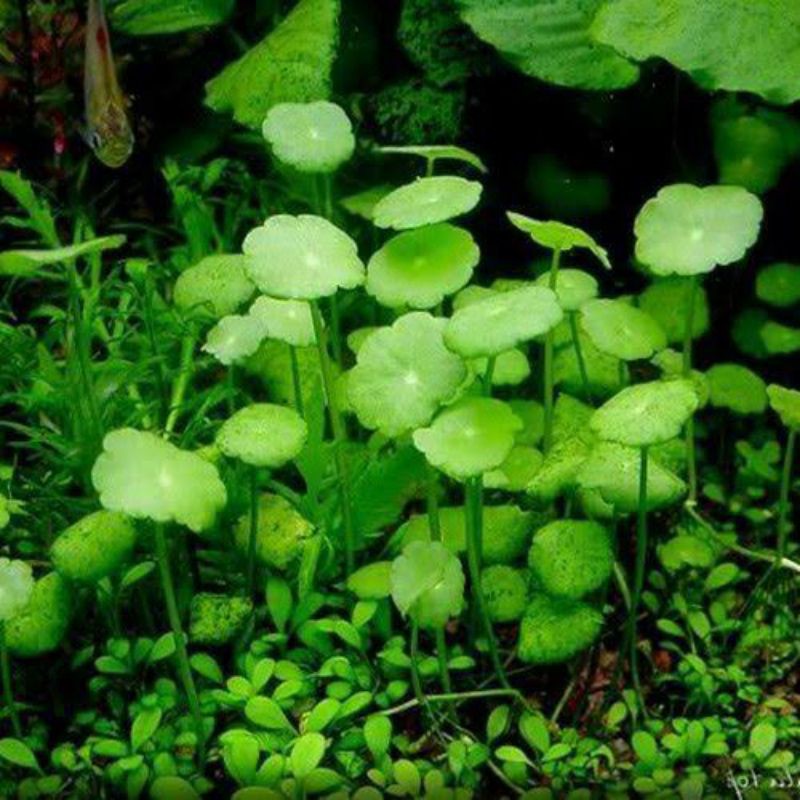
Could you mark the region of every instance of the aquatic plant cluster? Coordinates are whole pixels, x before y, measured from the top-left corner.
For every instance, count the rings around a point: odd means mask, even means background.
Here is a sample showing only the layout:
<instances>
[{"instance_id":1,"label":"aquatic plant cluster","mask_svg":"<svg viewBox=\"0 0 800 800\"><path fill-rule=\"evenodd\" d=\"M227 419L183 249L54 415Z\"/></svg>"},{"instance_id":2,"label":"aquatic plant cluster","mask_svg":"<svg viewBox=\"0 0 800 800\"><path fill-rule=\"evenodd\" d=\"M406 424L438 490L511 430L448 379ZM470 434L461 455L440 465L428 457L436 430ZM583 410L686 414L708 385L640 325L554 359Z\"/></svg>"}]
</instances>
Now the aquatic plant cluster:
<instances>
[{"instance_id":1,"label":"aquatic plant cluster","mask_svg":"<svg viewBox=\"0 0 800 800\"><path fill-rule=\"evenodd\" d=\"M332 89L339 3L301 0L286 11L276 2L270 32L206 84L206 103L248 130L243 156L163 161L171 218L162 226L121 220L113 225L20 171L0 171L9 246L1 250L0 395L4 407L0 475L0 797L232 798L236 800L521 797L728 797L753 780L765 793L794 779L800 730L795 451L800 421L800 381L781 359L799 350L800 265L757 261L771 222L769 195L800 151L800 128L789 112L723 98L711 115L718 179L661 181L627 216L624 248L594 233L592 207L607 203L594 178L568 177L557 159L535 159L531 197L499 202L491 156L445 140L422 120L403 144L368 140L356 110ZM648 37L638 19L655 13L654 0L551 4L582 35L579 43L554 52L540 2L403 2L396 35L425 79L415 90L468 95L467 82L503 58L528 77L587 92L632 87L650 57L662 57L706 89L748 92L784 106L800 97L796 71L775 62L748 72L763 50L693 53L714 43L681 37L667 11ZM90 2L86 63L90 158L122 170L139 147L107 46L109 29L141 37L226 26L236 3L121 0L106 19L102 3ZM714 299L751 271L758 305L731 316ZM669 0L672 16L702 24L718 3ZM757 24L742 4L732 3L741 37ZM523 254L522 265L503 266L497 239ZM124 126L108 126L106 92ZM264 178L248 174L251 163L267 164Z\"/></svg>"}]
</instances>

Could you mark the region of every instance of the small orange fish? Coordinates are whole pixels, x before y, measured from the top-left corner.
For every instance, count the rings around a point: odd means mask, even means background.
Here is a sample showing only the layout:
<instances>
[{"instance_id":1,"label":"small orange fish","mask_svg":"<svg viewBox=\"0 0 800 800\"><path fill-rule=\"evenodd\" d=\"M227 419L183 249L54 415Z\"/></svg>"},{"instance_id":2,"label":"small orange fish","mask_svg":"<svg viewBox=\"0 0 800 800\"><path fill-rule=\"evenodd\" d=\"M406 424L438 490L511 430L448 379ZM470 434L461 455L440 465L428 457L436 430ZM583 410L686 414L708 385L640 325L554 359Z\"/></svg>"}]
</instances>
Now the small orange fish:
<instances>
[{"instance_id":1,"label":"small orange fish","mask_svg":"<svg viewBox=\"0 0 800 800\"><path fill-rule=\"evenodd\" d=\"M89 0L85 44L84 87L87 129L87 141L99 160L108 167L115 168L121 167L131 155L134 145L134 136L129 117L127 101L120 87L113 59L107 23L102 0Z\"/></svg>"}]
</instances>

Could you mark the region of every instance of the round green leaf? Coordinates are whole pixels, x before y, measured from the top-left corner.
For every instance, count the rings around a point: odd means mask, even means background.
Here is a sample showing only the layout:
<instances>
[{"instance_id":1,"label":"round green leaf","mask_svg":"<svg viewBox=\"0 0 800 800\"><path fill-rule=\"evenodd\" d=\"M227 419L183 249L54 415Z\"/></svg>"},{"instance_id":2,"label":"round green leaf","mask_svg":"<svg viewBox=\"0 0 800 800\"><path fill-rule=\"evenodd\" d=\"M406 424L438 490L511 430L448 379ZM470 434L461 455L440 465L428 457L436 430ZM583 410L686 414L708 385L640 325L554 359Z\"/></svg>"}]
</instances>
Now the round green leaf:
<instances>
[{"instance_id":1,"label":"round green leaf","mask_svg":"<svg viewBox=\"0 0 800 800\"><path fill-rule=\"evenodd\" d=\"M771 408L777 413L784 425L788 428L795 430L800 430L800 391L793 389L786 388L776 384L772 384L767 387L767 393Z\"/></svg>"},{"instance_id":2,"label":"round green leaf","mask_svg":"<svg viewBox=\"0 0 800 800\"><path fill-rule=\"evenodd\" d=\"M471 211L479 202L482 191L481 183L454 176L435 176L418 179L412 183L399 187L380 200L375 207L373 220L376 227L403 230L443 222Z\"/></svg>"},{"instance_id":3,"label":"round green leaf","mask_svg":"<svg viewBox=\"0 0 800 800\"><path fill-rule=\"evenodd\" d=\"M3 557L0 561L0 624L14 617L29 603L34 587L34 582L31 568L25 561L13 560Z\"/></svg>"},{"instance_id":4,"label":"round green leaf","mask_svg":"<svg viewBox=\"0 0 800 800\"><path fill-rule=\"evenodd\" d=\"M581 324L595 346L601 351L623 360L636 360L649 358L667 345L666 335L657 322L645 312L621 300L593 299L585 303L581 308Z\"/></svg>"},{"instance_id":5,"label":"round green leaf","mask_svg":"<svg viewBox=\"0 0 800 800\"><path fill-rule=\"evenodd\" d=\"M556 279L555 291L559 304L564 311L577 311L588 301L596 297L598 293L598 282L592 275L584 271L576 269L560 269L557 274ZM544 272L536 281L537 285L550 288L550 272Z\"/></svg>"},{"instance_id":6,"label":"round green leaf","mask_svg":"<svg viewBox=\"0 0 800 800\"><path fill-rule=\"evenodd\" d=\"M645 203L635 220L636 257L654 273L663 276L674 274L686 276L711 272L717 266L730 264L740 260L758 238L763 211L760 199L739 186L711 186L703 188L688 184L674 184L661 189L656 196Z\"/></svg>"},{"instance_id":7,"label":"round green leaf","mask_svg":"<svg viewBox=\"0 0 800 800\"><path fill-rule=\"evenodd\" d=\"M760 414L765 410L767 403L766 384L758 375L747 368L737 364L729 363L713 365L706 373L710 396L711 405L718 407L727 408L739 414Z\"/></svg>"},{"instance_id":8,"label":"round green leaf","mask_svg":"<svg viewBox=\"0 0 800 800\"><path fill-rule=\"evenodd\" d=\"M24 658L34 658L53 651L58 648L67 632L72 615L73 605L73 594L70 584L56 572L50 572L36 581L28 603L10 619L5 622L6 641L10 651L13 655Z\"/></svg>"},{"instance_id":9,"label":"round green leaf","mask_svg":"<svg viewBox=\"0 0 800 800\"><path fill-rule=\"evenodd\" d=\"M63 531L54 542L50 555L54 566L59 573L70 580L77 582L94 583L114 573L131 557L137 537L137 532L131 520L123 514L103 510L87 515Z\"/></svg>"},{"instance_id":10,"label":"round green leaf","mask_svg":"<svg viewBox=\"0 0 800 800\"><path fill-rule=\"evenodd\" d=\"M591 428L602 439L636 447L643 447L665 442L678 436L687 421L699 406L696 390L689 380L680 380L656 381L627 387L608 401L595 412L590 421Z\"/></svg>"},{"instance_id":11,"label":"round green leaf","mask_svg":"<svg viewBox=\"0 0 800 800\"><path fill-rule=\"evenodd\" d=\"M100 502L107 509L125 513L135 518L148 518L157 522L175 521L198 533L212 525L217 513L226 503L226 491L215 466L196 454L181 450L156 434L125 428L107 433L103 443L104 450L95 462L92 472L92 481L100 496Z\"/></svg>"},{"instance_id":12,"label":"round green leaf","mask_svg":"<svg viewBox=\"0 0 800 800\"><path fill-rule=\"evenodd\" d=\"M722 7L705 0L617 0L600 4L591 29L592 39L614 49L619 54L639 60L664 58L678 68L686 71L705 89L754 92L773 103L788 104L800 99L800 52L797 47L797 31L800 26L800 8L794 0L770 0L763 2L748 0L727 0Z\"/></svg>"},{"instance_id":13,"label":"round green leaf","mask_svg":"<svg viewBox=\"0 0 800 800\"><path fill-rule=\"evenodd\" d=\"M490 619L494 622L505 623L516 621L522 616L527 605L528 591L528 577L524 571L505 565L491 565L484 570L481 577L481 589L486 599L486 604Z\"/></svg>"},{"instance_id":14,"label":"round green leaf","mask_svg":"<svg viewBox=\"0 0 800 800\"><path fill-rule=\"evenodd\" d=\"M448 323L444 334L447 347L467 358L497 355L518 345L542 335L559 323L564 316L554 292L547 288L530 285L521 288L499 293L474 302L456 311Z\"/></svg>"},{"instance_id":15,"label":"round green leaf","mask_svg":"<svg viewBox=\"0 0 800 800\"><path fill-rule=\"evenodd\" d=\"M263 329L269 338L282 341L294 347L305 347L313 345L316 340L310 307L307 302L292 300L281 300L261 295L253 304L250 309L249 316L256 318L263 324Z\"/></svg>"},{"instance_id":16,"label":"round green leaf","mask_svg":"<svg viewBox=\"0 0 800 800\"><path fill-rule=\"evenodd\" d=\"M312 215L291 216L282 214L269 217L263 225L250 231L244 241L243 248L246 258L246 268L251 279L263 293L281 298L311 300L332 295L340 288L351 289L364 283L365 268L358 255L356 244L348 235L324 218Z\"/></svg>"},{"instance_id":17,"label":"round green leaf","mask_svg":"<svg viewBox=\"0 0 800 800\"><path fill-rule=\"evenodd\" d=\"M526 233L539 245L553 251L566 252L576 248L589 250L607 269L612 268L607 253L589 234L578 228L556 221L543 221L530 218L515 212L507 212L508 219L515 227Z\"/></svg>"},{"instance_id":18,"label":"round green leaf","mask_svg":"<svg viewBox=\"0 0 800 800\"><path fill-rule=\"evenodd\" d=\"M439 414L430 427L418 429L413 435L414 443L431 464L455 479L462 480L478 476L501 465L509 455L514 444L514 434L522 428L522 422L516 417L507 404L495 399L470 397L462 400Z\"/></svg>"},{"instance_id":19,"label":"round green leaf","mask_svg":"<svg viewBox=\"0 0 800 800\"><path fill-rule=\"evenodd\" d=\"M392 562L388 561L380 561L366 565L350 575L347 581L347 588L351 591L361 600L379 600L388 597L391 592L390 578Z\"/></svg>"},{"instance_id":20,"label":"round green leaf","mask_svg":"<svg viewBox=\"0 0 800 800\"><path fill-rule=\"evenodd\" d=\"M550 595L580 599L603 586L607 582L613 567L614 555L610 536L606 528L596 522L573 520L556 520L539 529L534 536L528 556L528 563L537 586Z\"/></svg>"},{"instance_id":21,"label":"round green leaf","mask_svg":"<svg viewBox=\"0 0 800 800\"><path fill-rule=\"evenodd\" d=\"M682 343L685 335L689 305L690 287L690 280L682 277L673 277L658 280L651 284L638 298L638 306L659 324L666 336L669 344ZM706 292L702 286L696 286L694 292L694 309L692 317L692 339L698 339L709 329L709 310Z\"/></svg>"},{"instance_id":22,"label":"round green leaf","mask_svg":"<svg viewBox=\"0 0 800 800\"><path fill-rule=\"evenodd\" d=\"M479 260L480 252L472 237L467 231L449 224L442 223L404 232L391 239L373 255L368 264L366 290L383 305L390 307L408 306L417 309L425 309L437 306L446 296L455 292L468 283Z\"/></svg>"},{"instance_id":23,"label":"round green leaf","mask_svg":"<svg viewBox=\"0 0 800 800\"><path fill-rule=\"evenodd\" d=\"M209 332L202 350L211 354L221 363L227 366L233 364L254 354L268 333L266 327L260 316L249 315L232 315L223 317Z\"/></svg>"},{"instance_id":24,"label":"round green leaf","mask_svg":"<svg viewBox=\"0 0 800 800\"><path fill-rule=\"evenodd\" d=\"M597 491L605 502L611 505L618 514L635 513L638 508L641 458L638 449L610 442L601 442L594 447L577 472L577 484L584 489ZM647 473L647 509L651 511L671 505L678 501L686 492L686 484L676 475L662 466L656 458L649 458Z\"/></svg>"},{"instance_id":25,"label":"round green leaf","mask_svg":"<svg viewBox=\"0 0 800 800\"><path fill-rule=\"evenodd\" d=\"M391 591L394 602L403 615L410 615L420 627L428 629L442 628L450 618L459 615L463 606L464 576L460 561L441 542L412 542L404 548L403 553L394 560L391 572Z\"/></svg>"},{"instance_id":26,"label":"round green leaf","mask_svg":"<svg viewBox=\"0 0 800 800\"><path fill-rule=\"evenodd\" d=\"M773 306L782 308L791 306L800 301L800 265L781 262L772 264L759 271L756 282L756 295L763 301Z\"/></svg>"},{"instance_id":27,"label":"round green leaf","mask_svg":"<svg viewBox=\"0 0 800 800\"><path fill-rule=\"evenodd\" d=\"M513 505L490 505L483 508L483 559L485 564L512 564L520 559L528 549L533 531L540 522L540 515L519 508ZM453 553L460 554L466 552L466 541L465 518L463 506L448 506L438 509L442 543ZM432 541L427 513L413 516L398 529L396 539L403 546L413 541Z\"/></svg>"},{"instance_id":28,"label":"round green leaf","mask_svg":"<svg viewBox=\"0 0 800 800\"><path fill-rule=\"evenodd\" d=\"M175 283L173 297L176 306L182 310L217 319L233 313L252 296L255 288L245 272L243 255L210 255L180 274Z\"/></svg>"},{"instance_id":29,"label":"round green leaf","mask_svg":"<svg viewBox=\"0 0 800 800\"><path fill-rule=\"evenodd\" d=\"M295 564L302 555L307 541L314 533L314 526L287 500L282 496L269 493L262 493L259 499L257 521L256 548L256 557L259 563L283 572ZM237 521L234 531L234 540L239 551L244 554L248 552L251 525L250 514L246 513Z\"/></svg>"},{"instance_id":30,"label":"round green leaf","mask_svg":"<svg viewBox=\"0 0 800 800\"><path fill-rule=\"evenodd\" d=\"M542 593L536 595L529 604L523 617L519 633L518 656L524 662L534 664L553 664L568 661L591 645L600 634L603 619L601 614L587 603L564 597L551 597Z\"/></svg>"},{"instance_id":31,"label":"round green leaf","mask_svg":"<svg viewBox=\"0 0 800 800\"><path fill-rule=\"evenodd\" d=\"M222 424L215 440L221 451L228 457L238 459L249 465L274 469L282 466L297 456L305 445L308 433L306 423L294 409L272 404L253 404L238 411Z\"/></svg>"},{"instance_id":32,"label":"round green leaf","mask_svg":"<svg viewBox=\"0 0 800 800\"><path fill-rule=\"evenodd\" d=\"M522 350L516 348L502 352L494 357L495 361L492 373L492 386L517 386L526 380L531 375L531 368L527 355ZM469 363L476 376L485 376L488 365L488 358L472 359Z\"/></svg>"},{"instance_id":33,"label":"round green leaf","mask_svg":"<svg viewBox=\"0 0 800 800\"><path fill-rule=\"evenodd\" d=\"M518 491L524 491L535 477L542 465L544 457L538 449L524 445L516 445L502 464L497 469L484 474L484 485L488 488L495 488L513 492Z\"/></svg>"},{"instance_id":34,"label":"round green leaf","mask_svg":"<svg viewBox=\"0 0 800 800\"><path fill-rule=\"evenodd\" d=\"M526 74L551 84L585 89L608 90L626 87L637 81L639 68L610 47L598 44L590 34L590 26L600 3L595 0L560 0L544 2L525 0L461 0L459 5L462 17L479 38L493 46L512 64Z\"/></svg>"},{"instance_id":35,"label":"round green leaf","mask_svg":"<svg viewBox=\"0 0 800 800\"><path fill-rule=\"evenodd\" d=\"M342 108L332 102L318 101L309 103L280 103L270 108L262 127L262 133L278 160L301 172L310 173L331 173L351 158L355 148L355 142L351 122Z\"/></svg>"},{"instance_id":36,"label":"round green leaf","mask_svg":"<svg viewBox=\"0 0 800 800\"><path fill-rule=\"evenodd\" d=\"M359 349L356 365L349 374L347 385L350 403L362 424L390 436L398 436L428 423L441 405L452 400L463 385L468 375L467 369L461 359L446 348L442 336L445 322L424 312L413 312L398 318L391 327L379 329L368 336Z\"/></svg>"}]
</instances>

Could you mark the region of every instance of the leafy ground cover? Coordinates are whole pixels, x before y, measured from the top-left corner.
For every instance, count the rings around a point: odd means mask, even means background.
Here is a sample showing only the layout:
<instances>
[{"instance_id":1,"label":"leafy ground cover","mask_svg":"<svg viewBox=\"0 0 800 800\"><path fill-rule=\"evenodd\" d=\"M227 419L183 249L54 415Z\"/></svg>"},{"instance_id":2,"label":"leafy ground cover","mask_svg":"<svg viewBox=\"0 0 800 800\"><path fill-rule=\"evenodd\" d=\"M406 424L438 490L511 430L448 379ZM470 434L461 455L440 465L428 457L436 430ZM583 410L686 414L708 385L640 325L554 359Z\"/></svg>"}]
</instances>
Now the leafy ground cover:
<instances>
[{"instance_id":1,"label":"leafy ground cover","mask_svg":"<svg viewBox=\"0 0 800 800\"><path fill-rule=\"evenodd\" d=\"M800 712L794 462L800 411L797 377L780 357L796 352L800 266L774 259L772 190L793 158L796 121L785 111L731 97L715 100L709 123L719 169L715 181L671 173L621 210L624 234L607 240L592 208L605 203L598 176L572 175L550 156L534 158L530 194L508 193L492 168L496 152L475 152L438 135L375 142L357 104L330 100L339 4L302 0L288 9L274 3L271 31L207 84L207 104L249 128L232 156L195 154L159 162L164 219L108 218L81 201L88 159L56 185L43 169L2 170L0 372L3 458L0 471L0 796L374 800L380 798L790 797L795 789ZM695 49L713 44L634 24L649 3L555 3L549 13L582 36L560 51L549 46L553 22L536 2L459 0L444 21L418 0L403 5L396 32L432 92L494 68L489 46L526 75L573 89L622 89L636 83L649 55L661 55L704 88L740 89L780 104L796 99L795 75L781 61L753 75L725 50L701 71ZM111 7L112 25L132 37L184 34L227 23L235 3L200 2L166 11L159 4L126 0ZM703 3L669 3L674 14L708 24ZM410 37L422 19L428 40Z\"/></svg>"}]
</instances>

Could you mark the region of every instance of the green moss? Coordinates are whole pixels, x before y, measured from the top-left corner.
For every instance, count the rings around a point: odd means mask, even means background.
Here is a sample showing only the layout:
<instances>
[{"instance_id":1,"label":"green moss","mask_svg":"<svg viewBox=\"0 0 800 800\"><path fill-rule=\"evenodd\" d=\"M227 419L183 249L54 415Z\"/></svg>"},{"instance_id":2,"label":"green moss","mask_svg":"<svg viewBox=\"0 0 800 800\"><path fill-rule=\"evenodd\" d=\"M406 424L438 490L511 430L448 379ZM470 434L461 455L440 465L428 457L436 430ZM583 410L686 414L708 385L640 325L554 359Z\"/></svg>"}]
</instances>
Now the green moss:
<instances>
[{"instance_id":1,"label":"green moss","mask_svg":"<svg viewBox=\"0 0 800 800\"><path fill-rule=\"evenodd\" d=\"M523 556L529 546L533 533L546 519L543 515L521 509L515 505L484 506L483 555L485 564L512 564ZM452 552L459 554L466 551L465 523L463 506L440 508L440 523L443 543ZM413 541L430 541L430 530L426 514L413 517L398 529L396 536L401 548Z\"/></svg>"},{"instance_id":2,"label":"green moss","mask_svg":"<svg viewBox=\"0 0 800 800\"><path fill-rule=\"evenodd\" d=\"M481 580L482 589L486 599L489 615L492 621L501 623L516 621L522 616L526 608L528 593L528 577L526 572L504 565L493 565L484 570Z\"/></svg>"},{"instance_id":3,"label":"green moss","mask_svg":"<svg viewBox=\"0 0 800 800\"><path fill-rule=\"evenodd\" d=\"M93 583L115 572L130 559L137 537L136 529L131 519L120 513L102 510L86 516L61 533L52 546L51 559L56 570L66 578L78 582Z\"/></svg>"},{"instance_id":4,"label":"green moss","mask_svg":"<svg viewBox=\"0 0 800 800\"><path fill-rule=\"evenodd\" d=\"M241 597L232 597L223 594L201 593L194 596L191 603L190 636L194 643L206 645L222 645L228 643L239 633L252 611L253 605L249 598Z\"/></svg>"},{"instance_id":5,"label":"green moss","mask_svg":"<svg viewBox=\"0 0 800 800\"><path fill-rule=\"evenodd\" d=\"M72 608L72 593L67 581L54 571L36 581L30 601L24 610L6 624L6 637L8 646L12 654L18 657L35 657L52 651L59 646L67 630L70 620Z\"/></svg>"},{"instance_id":6,"label":"green moss","mask_svg":"<svg viewBox=\"0 0 800 800\"><path fill-rule=\"evenodd\" d=\"M612 571L614 558L609 534L603 526L592 521L559 520L550 523L539 530L534 537L529 553L528 563L538 582L549 594L579 599L601 587L607 580Z\"/></svg>"},{"instance_id":7,"label":"green moss","mask_svg":"<svg viewBox=\"0 0 800 800\"><path fill-rule=\"evenodd\" d=\"M397 32L398 40L413 63L425 73L427 79L438 86L444 86L465 79L475 72L486 71L488 61L487 56L488 49L483 46L459 18L454 0L404 0Z\"/></svg>"},{"instance_id":8,"label":"green moss","mask_svg":"<svg viewBox=\"0 0 800 800\"><path fill-rule=\"evenodd\" d=\"M294 564L301 555L306 539L313 534L314 526L307 520L284 498L275 494L263 493L259 499L258 528L256 547L256 558L262 564L280 570L285 570ZM236 543L242 554L247 552L250 528L250 517L247 513L236 523L235 534Z\"/></svg>"},{"instance_id":9,"label":"green moss","mask_svg":"<svg viewBox=\"0 0 800 800\"><path fill-rule=\"evenodd\" d=\"M369 106L370 115L376 136L384 143L406 144L410 142L425 142L429 144L446 143L459 140L466 99L464 90L460 88L441 89L416 81L410 81L389 86L373 96Z\"/></svg>"},{"instance_id":10,"label":"green moss","mask_svg":"<svg viewBox=\"0 0 800 800\"><path fill-rule=\"evenodd\" d=\"M592 644L600 633L603 619L599 611L586 603L566 598L555 598L542 593L532 599L525 612L520 626L518 648L518 656L523 662L540 665L560 663L571 659Z\"/></svg>"}]
</instances>

